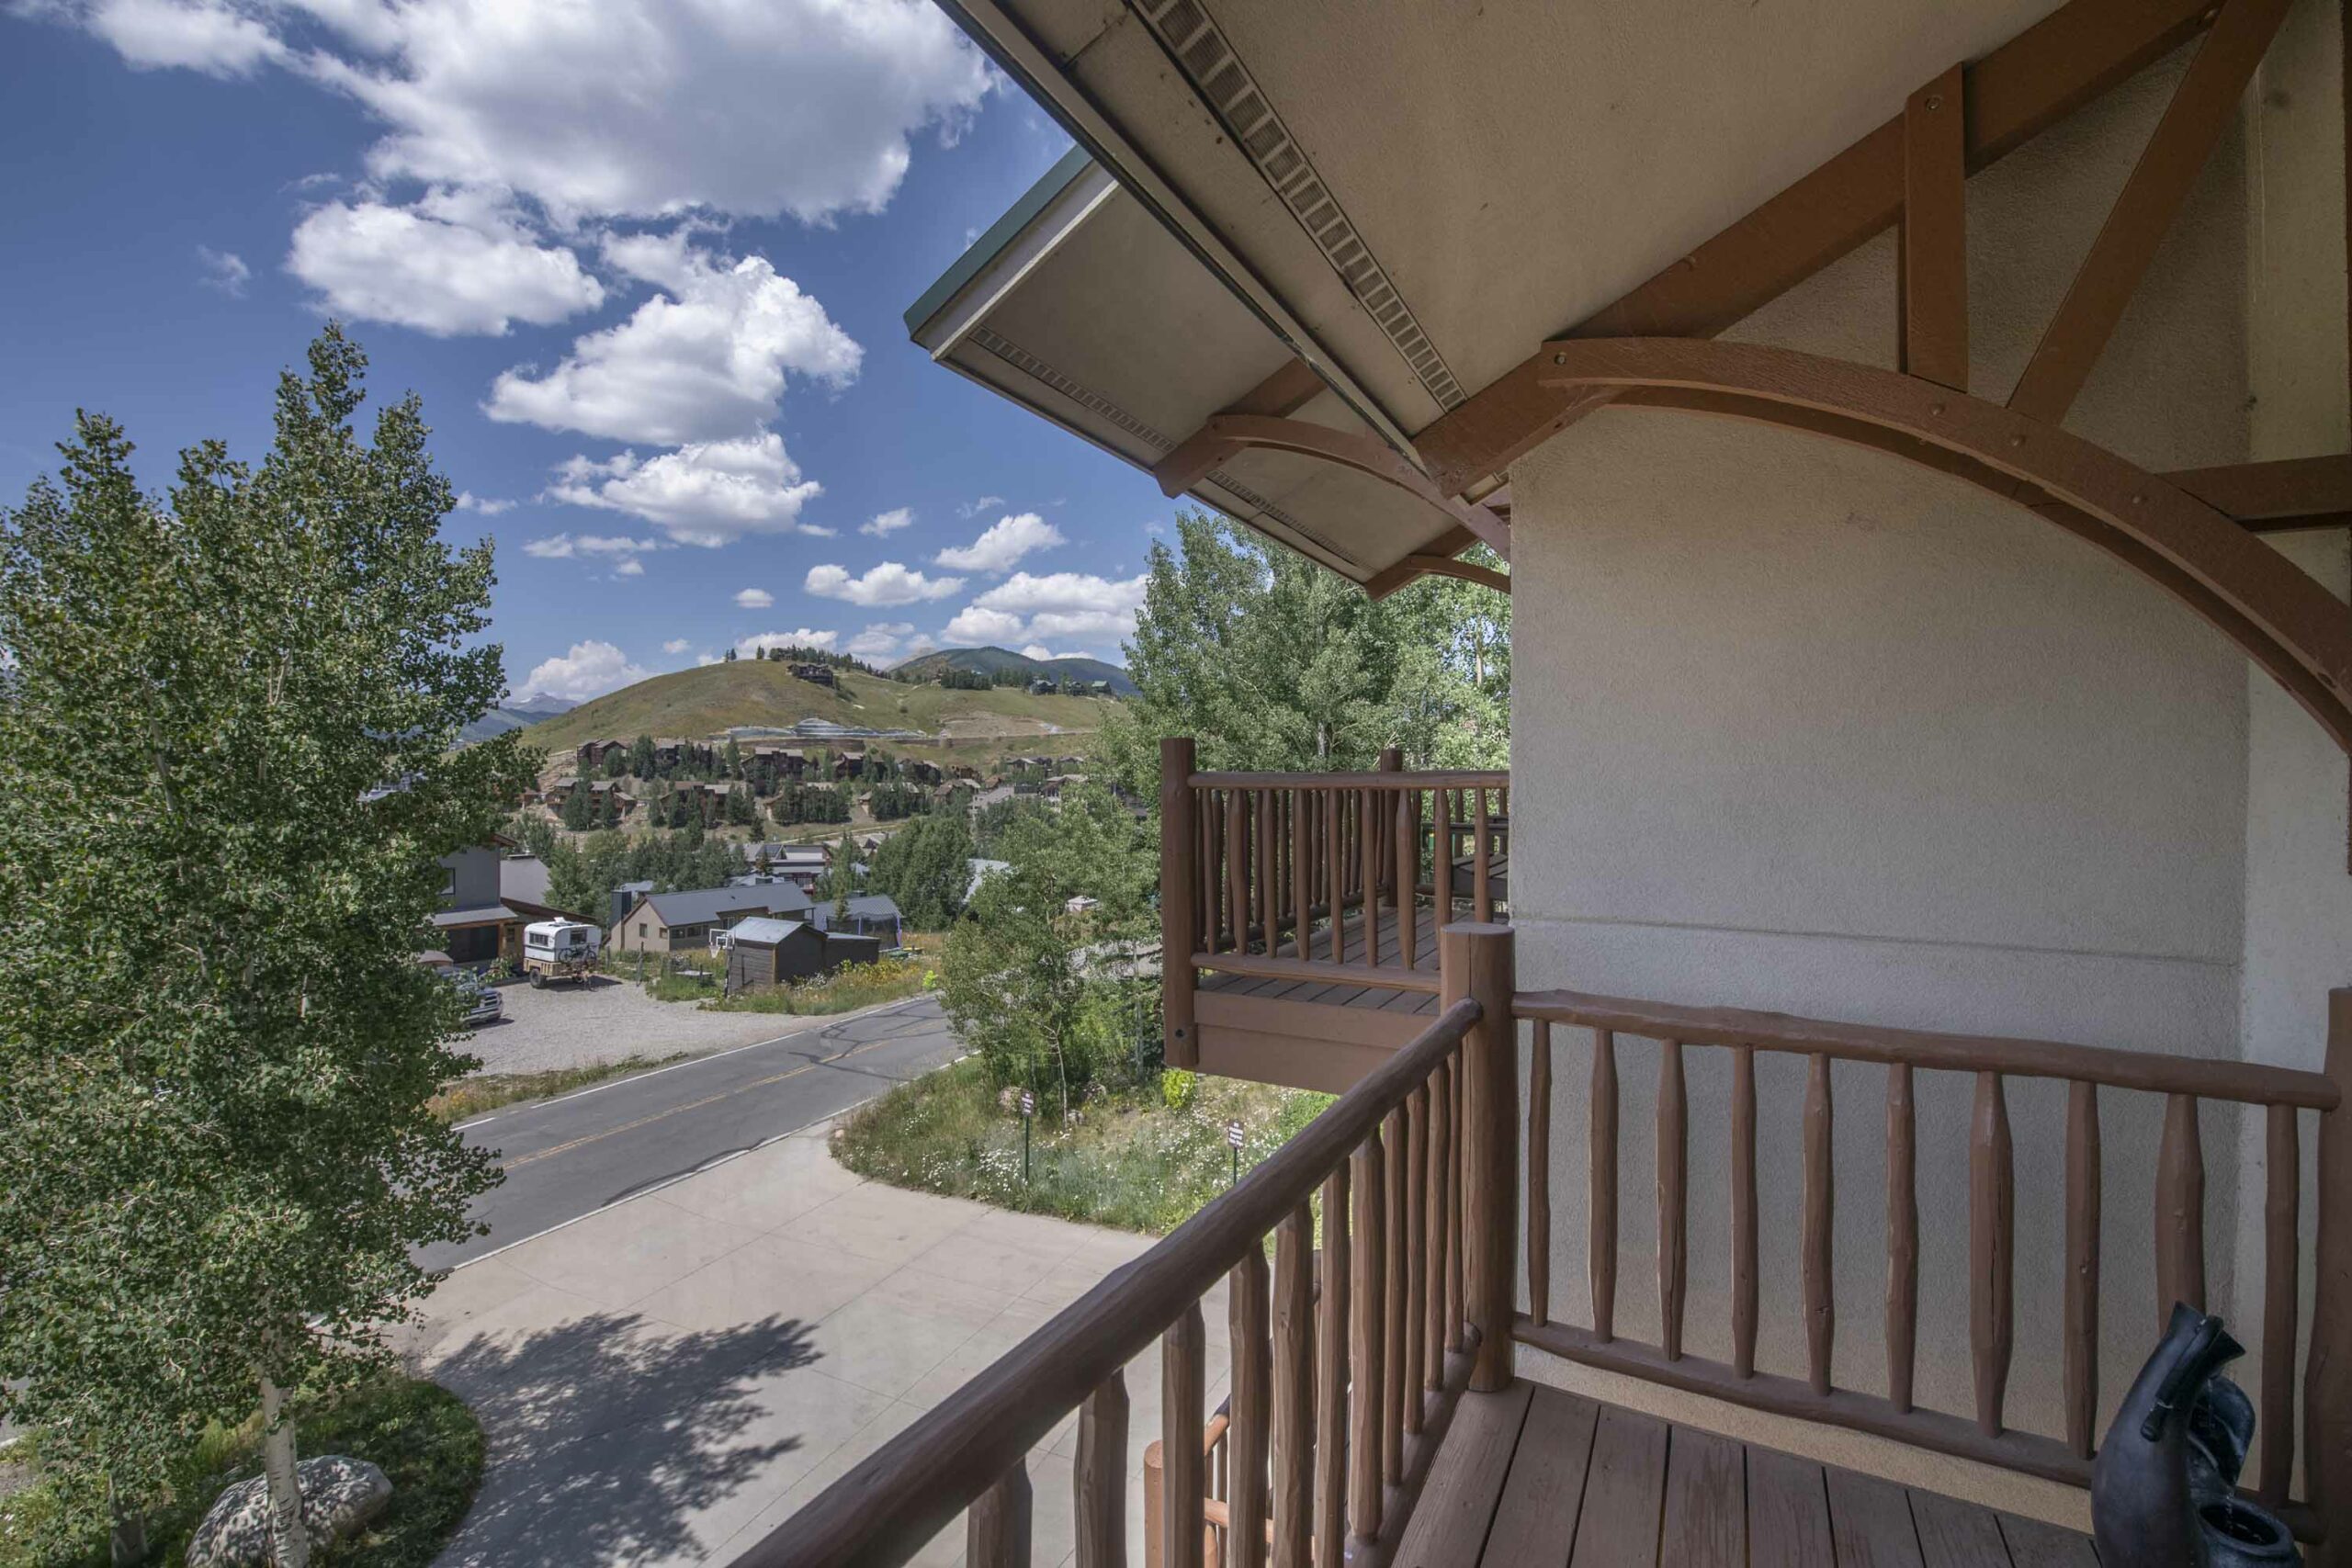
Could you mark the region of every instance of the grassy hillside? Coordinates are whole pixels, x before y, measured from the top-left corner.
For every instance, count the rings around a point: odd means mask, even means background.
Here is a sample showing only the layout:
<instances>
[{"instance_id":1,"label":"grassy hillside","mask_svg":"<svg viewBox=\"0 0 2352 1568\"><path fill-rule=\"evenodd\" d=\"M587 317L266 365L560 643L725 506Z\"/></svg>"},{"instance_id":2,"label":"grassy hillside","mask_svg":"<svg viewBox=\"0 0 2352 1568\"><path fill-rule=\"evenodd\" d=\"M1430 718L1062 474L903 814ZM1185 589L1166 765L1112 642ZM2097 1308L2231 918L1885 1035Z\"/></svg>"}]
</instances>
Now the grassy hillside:
<instances>
[{"instance_id":1,"label":"grassy hillside","mask_svg":"<svg viewBox=\"0 0 2352 1568\"><path fill-rule=\"evenodd\" d=\"M1008 671L1017 671L1026 678L1043 676L1056 680L1108 681L1115 694L1133 696L1136 689L1123 669L1102 660L1077 656L1041 660L991 645L984 648L943 649L911 659L895 667L896 671L927 681L935 679L942 671L949 668L993 675Z\"/></svg>"},{"instance_id":2,"label":"grassy hillside","mask_svg":"<svg viewBox=\"0 0 2352 1568\"><path fill-rule=\"evenodd\" d=\"M588 739L631 739L641 733L668 738L705 738L739 724L786 727L806 716L884 729L903 728L937 735L944 728L960 753L982 752L1060 731L1080 733L1072 740L1087 739L1115 705L1108 699L1029 695L1016 687L974 692L902 683L857 671L840 672L840 687L830 690L793 677L784 664L768 660L735 660L656 676L530 727L525 739L553 753L568 752ZM892 742L890 748L917 755L942 755L946 749ZM1059 745L1054 748L1084 755L1085 744Z\"/></svg>"}]
</instances>

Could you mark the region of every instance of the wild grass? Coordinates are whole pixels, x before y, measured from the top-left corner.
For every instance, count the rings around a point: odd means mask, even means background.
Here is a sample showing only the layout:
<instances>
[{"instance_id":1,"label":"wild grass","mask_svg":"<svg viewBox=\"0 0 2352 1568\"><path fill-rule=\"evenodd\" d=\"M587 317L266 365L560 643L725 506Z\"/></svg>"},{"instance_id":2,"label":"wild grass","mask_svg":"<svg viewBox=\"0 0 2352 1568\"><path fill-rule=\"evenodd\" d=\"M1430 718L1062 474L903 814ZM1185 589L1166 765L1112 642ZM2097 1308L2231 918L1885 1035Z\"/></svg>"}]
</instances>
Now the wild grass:
<instances>
[{"instance_id":1,"label":"wild grass","mask_svg":"<svg viewBox=\"0 0 2352 1568\"><path fill-rule=\"evenodd\" d=\"M445 1124L465 1121L515 1103L547 1098L684 1060L695 1053L686 1052L660 1056L635 1055L618 1061L528 1073L477 1075L452 1082L427 1102L427 1109Z\"/></svg>"},{"instance_id":2,"label":"wild grass","mask_svg":"<svg viewBox=\"0 0 2352 1568\"><path fill-rule=\"evenodd\" d=\"M926 988L928 967L919 960L881 960L874 963L846 965L831 975L783 986L754 987L722 999L714 986L700 1005L707 1010L764 1012L804 1015L831 1015L920 995Z\"/></svg>"},{"instance_id":3,"label":"wild grass","mask_svg":"<svg viewBox=\"0 0 2352 1568\"><path fill-rule=\"evenodd\" d=\"M1243 1125L1242 1174L1282 1145L1331 1102L1330 1096L1225 1079L1199 1078L1187 1092L1165 1093L1156 1073L1146 1082L1106 1092L1084 1104L1066 1127L1041 1114L1032 1124L1027 1176L1023 1176L1022 1120L1016 1103L991 1086L984 1062L975 1057L903 1085L854 1113L836 1138L836 1155L849 1169L894 1185L976 1200L997 1206L1159 1235L1170 1230L1229 1187L1236 1164L1225 1133L1229 1119Z\"/></svg>"}]
</instances>

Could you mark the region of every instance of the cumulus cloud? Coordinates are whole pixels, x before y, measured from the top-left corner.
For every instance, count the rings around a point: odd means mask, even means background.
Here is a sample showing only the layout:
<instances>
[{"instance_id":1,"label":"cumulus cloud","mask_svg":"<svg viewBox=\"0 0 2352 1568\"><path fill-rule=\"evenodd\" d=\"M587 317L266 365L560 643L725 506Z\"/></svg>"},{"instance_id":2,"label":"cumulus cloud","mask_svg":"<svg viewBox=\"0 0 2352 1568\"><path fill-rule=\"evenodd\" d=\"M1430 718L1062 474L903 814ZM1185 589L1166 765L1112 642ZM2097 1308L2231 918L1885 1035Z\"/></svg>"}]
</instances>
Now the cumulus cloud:
<instances>
[{"instance_id":1,"label":"cumulus cloud","mask_svg":"<svg viewBox=\"0 0 2352 1568\"><path fill-rule=\"evenodd\" d=\"M964 585L963 578L931 578L899 562L886 561L854 578L842 565L823 564L809 569L803 588L810 593L868 607L897 605L940 599L956 593Z\"/></svg>"},{"instance_id":2,"label":"cumulus cloud","mask_svg":"<svg viewBox=\"0 0 2352 1568\"><path fill-rule=\"evenodd\" d=\"M758 658L770 649L799 647L832 650L839 636L834 630L817 630L802 627L791 632L772 632L759 634L741 639L735 645L739 658Z\"/></svg>"},{"instance_id":3,"label":"cumulus cloud","mask_svg":"<svg viewBox=\"0 0 2352 1568\"><path fill-rule=\"evenodd\" d=\"M510 499L503 499L478 497L469 491L460 491L455 504L457 510L489 516L498 515L513 509L517 502Z\"/></svg>"},{"instance_id":4,"label":"cumulus cloud","mask_svg":"<svg viewBox=\"0 0 2352 1568\"><path fill-rule=\"evenodd\" d=\"M910 525L913 520L912 509L901 507L883 512L859 526L858 531L861 535L876 537L885 537Z\"/></svg>"},{"instance_id":5,"label":"cumulus cloud","mask_svg":"<svg viewBox=\"0 0 2352 1568\"><path fill-rule=\"evenodd\" d=\"M854 656L870 659L885 657L896 651L903 640L915 631L911 622L869 624L846 644L844 651Z\"/></svg>"},{"instance_id":6,"label":"cumulus cloud","mask_svg":"<svg viewBox=\"0 0 2352 1568\"><path fill-rule=\"evenodd\" d=\"M628 557L663 548L659 541L623 536L586 535L575 536L567 531L525 542L522 547L525 553L535 558L551 559L602 557Z\"/></svg>"},{"instance_id":7,"label":"cumulus cloud","mask_svg":"<svg viewBox=\"0 0 2352 1568\"><path fill-rule=\"evenodd\" d=\"M1027 554L1066 543L1063 534L1035 513L1004 516L979 535L969 546L950 547L936 554L934 563L956 570L1001 575Z\"/></svg>"},{"instance_id":8,"label":"cumulus cloud","mask_svg":"<svg viewBox=\"0 0 2352 1568\"><path fill-rule=\"evenodd\" d=\"M957 504L956 511L959 517L969 519L993 507L1002 504L1005 498L990 494L981 496L970 502Z\"/></svg>"},{"instance_id":9,"label":"cumulus cloud","mask_svg":"<svg viewBox=\"0 0 2352 1568\"><path fill-rule=\"evenodd\" d=\"M548 694L576 701L583 701L647 678L649 671L630 662L617 647L608 642L594 639L574 643L566 655L548 659L535 666L521 685L523 690Z\"/></svg>"},{"instance_id":10,"label":"cumulus cloud","mask_svg":"<svg viewBox=\"0 0 2352 1568\"><path fill-rule=\"evenodd\" d=\"M615 579L640 577L645 574L645 568L641 559L632 558L620 561L615 568L612 574Z\"/></svg>"},{"instance_id":11,"label":"cumulus cloud","mask_svg":"<svg viewBox=\"0 0 2352 1568\"><path fill-rule=\"evenodd\" d=\"M499 375L483 407L490 418L624 441L670 444L748 438L760 431L780 404L789 373L843 386L858 374L863 350L827 316L822 305L758 255L734 262L687 247L684 229L667 237L641 236L607 241L604 254L613 266L668 289L644 301L626 321L576 338L570 354L542 377L514 368Z\"/></svg>"},{"instance_id":12,"label":"cumulus cloud","mask_svg":"<svg viewBox=\"0 0 2352 1568\"><path fill-rule=\"evenodd\" d=\"M879 212L902 181L918 135L953 139L1001 79L941 12L921 0L34 0L26 9L87 28L139 68L181 67L232 77L279 63L357 101L387 129L367 155L378 177L511 187L560 214L660 216L695 209L821 222L841 212Z\"/></svg>"},{"instance_id":13,"label":"cumulus cloud","mask_svg":"<svg viewBox=\"0 0 2352 1568\"><path fill-rule=\"evenodd\" d=\"M1131 638L1148 579L1142 575L1116 581L1091 574L1062 572L1041 576L1021 571L975 598L949 622L943 634L952 641L994 642L999 644L1074 642L1094 645L1113 644Z\"/></svg>"},{"instance_id":14,"label":"cumulus cloud","mask_svg":"<svg viewBox=\"0 0 2352 1568\"><path fill-rule=\"evenodd\" d=\"M819 482L804 479L776 434L763 433L749 439L690 444L648 460L629 451L602 461L578 455L560 467L548 496L567 503L625 513L658 525L677 542L716 547L749 534L792 533L801 508L823 491Z\"/></svg>"},{"instance_id":15,"label":"cumulus cloud","mask_svg":"<svg viewBox=\"0 0 2352 1568\"><path fill-rule=\"evenodd\" d=\"M439 189L403 208L374 200L328 202L309 211L294 231L286 269L317 292L320 306L338 315L408 326L433 335L505 334L514 321L544 326L603 305L606 293L569 248L540 243L504 200L481 190Z\"/></svg>"},{"instance_id":16,"label":"cumulus cloud","mask_svg":"<svg viewBox=\"0 0 2352 1568\"><path fill-rule=\"evenodd\" d=\"M665 654L673 656L684 655L691 646L690 639L675 638L663 642L662 650Z\"/></svg>"},{"instance_id":17,"label":"cumulus cloud","mask_svg":"<svg viewBox=\"0 0 2352 1568\"><path fill-rule=\"evenodd\" d=\"M734 595L734 602L739 607L750 609L764 609L773 607L775 601L773 593L760 588L744 588Z\"/></svg>"},{"instance_id":18,"label":"cumulus cloud","mask_svg":"<svg viewBox=\"0 0 2352 1568\"><path fill-rule=\"evenodd\" d=\"M251 276L251 269L242 258L233 253L217 251L200 244L195 250L203 272L198 280L201 285L232 298L242 298Z\"/></svg>"}]
</instances>

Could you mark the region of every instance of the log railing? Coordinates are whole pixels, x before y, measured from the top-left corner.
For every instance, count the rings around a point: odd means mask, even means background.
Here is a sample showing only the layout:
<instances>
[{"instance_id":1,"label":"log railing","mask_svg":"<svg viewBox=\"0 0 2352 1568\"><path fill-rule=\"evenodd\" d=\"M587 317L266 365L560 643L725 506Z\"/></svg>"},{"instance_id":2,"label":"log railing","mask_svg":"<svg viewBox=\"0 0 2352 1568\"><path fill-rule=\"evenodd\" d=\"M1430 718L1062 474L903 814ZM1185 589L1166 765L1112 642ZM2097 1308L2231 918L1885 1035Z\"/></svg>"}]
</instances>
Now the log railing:
<instances>
[{"instance_id":1,"label":"log railing","mask_svg":"<svg viewBox=\"0 0 2352 1568\"><path fill-rule=\"evenodd\" d=\"M2061 1482L2088 1484L2099 1402L2101 1091L2162 1095L2165 1110L2154 1175L2153 1331L2177 1300L2205 1306L2204 1166L2197 1111L2206 1100L2261 1108L2267 1134L2260 1357L2256 1384L2261 1458L2251 1491L2308 1539L2352 1506L2352 1114L2341 1108L2352 1078L2352 989L2334 993L2325 1070L2316 1073L2232 1060L2201 1060L2030 1040L1922 1032L1553 991L1519 994L1516 1016L1533 1022L1526 1130L1528 1311L1514 1323L1518 1340L1577 1362L1770 1412L1852 1428ZM2064 1312L2056 1329L2063 1364L2064 1438L2009 1427L2004 1400L2018 1329L2012 1290L2016 1192L2006 1084L2014 1077L2066 1083ZM1962 1416L1914 1404L1920 1255L1914 1075L1928 1071L1968 1074L1974 1083L1966 1179L1973 1411ZM1885 1396L1838 1386L1834 1377L1832 1061L1883 1066L1885 1150ZM1805 1376L1758 1371L1758 1102L1754 1058L1758 1051L1803 1055L1808 1065L1798 1125L1803 1191L1799 1247ZM1683 1055L1693 1046L1728 1051L1732 1068L1728 1136L1731 1360L1702 1359L1682 1348L1689 1234L1686 1173L1690 1131ZM1655 1042L1657 1344L1635 1344L1617 1337L1620 1078L1626 1037ZM1552 1280L1551 1109L1558 1025L1589 1033L1588 1327L1555 1320ZM2317 1112L2319 1165L2313 1310L2298 1317L2301 1114ZM2292 1499L2301 1382L2304 1495ZM2299 1324L2311 1346L2299 1380L2295 1359Z\"/></svg>"},{"instance_id":2,"label":"log railing","mask_svg":"<svg viewBox=\"0 0 2352 1568\"><path fill-rule=\"evenodd\" d=\"M1081 1568L1124 1563L1129 1403L1122 1369L1159 1340L1162 1388L1160 1559L1170 1568L1202 1568L1213 1458L1222 1468L1223 1540L1231 1564L1385 1563L1394 1552L1461 1391L1508 1382L1516 1211L1516 1074L1510 931L1496 926L1455 926L1442 933L1442 1011L1421 1032L1225 1195L1094 1289L773 1530L740 1560L748 1568L901 1564L963 1511L971 1568L1027 1563L1034 1498L1026 1457L1072 1409L1080 1414L1071 1484ZM1222 1280L1229 1283L1232 1394L1219 1443L1207 1442L1205 1337L1201 1301Z\"/></svg>"},{"instance_id":3,"label":"log railing","mask_svg":"<svg viewBox=\"0 0 2352 1568\"><path fill-rule=\"evenodd\" d=\"M1435 994L1438 988L1419 916L1430 910L1432 930L1464 913L1474 921L1491 922L1509 895L1501 871L1508 849L1510 775L1506 771L1403 772L1393 748L1372 773L1196 773L1192 739L1162 740L1160 888L1167 1058L1171 1066L1198 1066L1193 992L1201 970Z\"/></svg>"}]
</instances>

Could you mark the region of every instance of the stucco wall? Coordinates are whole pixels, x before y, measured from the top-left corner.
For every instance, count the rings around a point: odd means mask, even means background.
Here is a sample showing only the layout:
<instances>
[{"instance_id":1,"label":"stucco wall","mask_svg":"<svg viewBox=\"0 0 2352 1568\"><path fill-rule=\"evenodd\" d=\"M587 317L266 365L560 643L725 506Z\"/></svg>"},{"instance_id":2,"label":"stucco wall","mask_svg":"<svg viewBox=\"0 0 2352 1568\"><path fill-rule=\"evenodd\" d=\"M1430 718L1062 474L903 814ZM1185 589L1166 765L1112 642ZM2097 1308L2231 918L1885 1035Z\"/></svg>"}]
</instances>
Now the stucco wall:
<instances>
[{"instance_id":1,"label":"stucco wall","mask_svg":"<svg viewBox=\"0 0 2352 1568\"><path fill-rule=\"evenodd\" d=\"M2092 547L1978 491L1883 457L1774 430L1628 410L1589 417L1514 468L1514 878L1521 983L2208 1055L2239 1055L2268 1029L2315 1060L2301 1022L2345 957L2340 934L2314 953L2301 931L2342 897L2345 766L2312 725L2201 621ZM2250 450L2249 175L2295 179L2233 134L2215 155L2068 424L2153 469L2245 460ZM1972 391L2006 397L2177 77L2177 58L1970 182ZM1969 1411L1965 1180L1968 1083L1929 1075L1918 1088L1923 1255L1918 1393L1924 1404ZM2061 1093L2016 1083L2018 1342L2008 1404L2013 1424L2058 1431ZM1838 1382L1883 1388L1883 1073L1838 1070ZM2105 1096L2106 1396L2117 1396L2154 1327L2149 1236L2158 1104ZM1762 1059L1762 1366L1803 1375L1797 1263L1801 1063ZM1687 1342L1697 1354L1728 1358L1727 1063L1690 1051L1691 1251ZM1883 364L1893 363L1894 250L1882 239L1761 312L1732 335ZM1620 1332L1655 1337L1651 1047L1625 1042ZM1583 1322L1584 1040L1562 1037L1555 1127L1553 1274L1557 1314ZM2208 1111L2210 1287L2216 1304L2234 1300L2239 1129L2234 1113ZM2339 182L2333 276L2340 410L2343 280ZM2332 833L2333 881L2311 871L2310 854Z\"/></svg>"}]
</instances>

